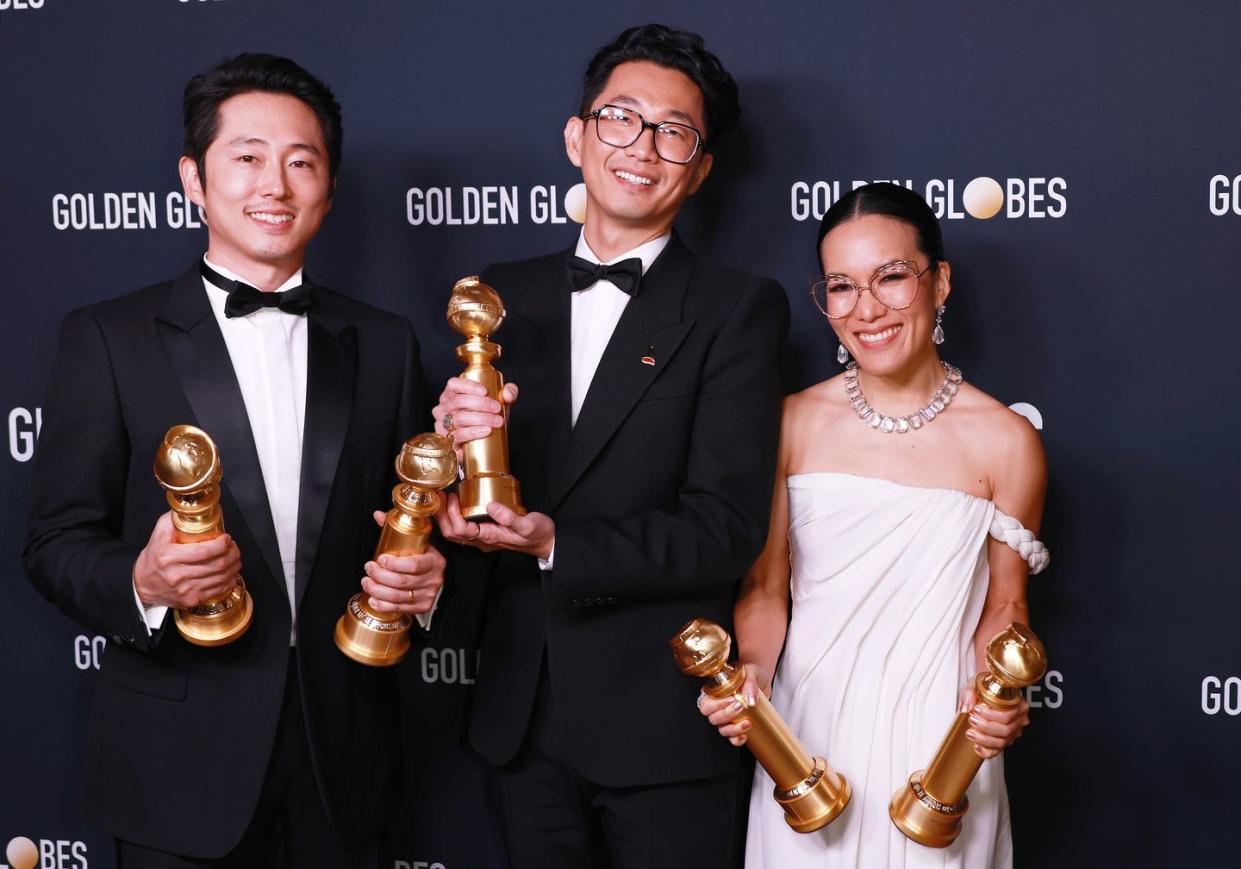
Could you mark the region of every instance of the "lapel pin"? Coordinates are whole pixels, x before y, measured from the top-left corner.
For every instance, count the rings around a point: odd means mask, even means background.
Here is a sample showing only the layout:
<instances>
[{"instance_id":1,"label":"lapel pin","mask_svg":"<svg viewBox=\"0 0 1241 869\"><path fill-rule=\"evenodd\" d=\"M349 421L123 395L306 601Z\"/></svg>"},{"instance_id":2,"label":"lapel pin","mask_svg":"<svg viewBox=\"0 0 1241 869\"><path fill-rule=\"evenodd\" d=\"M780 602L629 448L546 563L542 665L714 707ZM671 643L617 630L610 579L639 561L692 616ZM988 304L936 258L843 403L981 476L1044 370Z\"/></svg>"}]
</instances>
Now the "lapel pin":
<instances>
[{"instance_id":1,"label":"lapel pin","mask_svg":"<svg viewBox=\"0 0 1241 869\"><path fill-rule=\"evenodd\" d=\"M642 356L640 361L645 365L653 366L657 363L653 355L654 351L654 347L650 346L646 355Z\"/></svg>"}]
</instances>

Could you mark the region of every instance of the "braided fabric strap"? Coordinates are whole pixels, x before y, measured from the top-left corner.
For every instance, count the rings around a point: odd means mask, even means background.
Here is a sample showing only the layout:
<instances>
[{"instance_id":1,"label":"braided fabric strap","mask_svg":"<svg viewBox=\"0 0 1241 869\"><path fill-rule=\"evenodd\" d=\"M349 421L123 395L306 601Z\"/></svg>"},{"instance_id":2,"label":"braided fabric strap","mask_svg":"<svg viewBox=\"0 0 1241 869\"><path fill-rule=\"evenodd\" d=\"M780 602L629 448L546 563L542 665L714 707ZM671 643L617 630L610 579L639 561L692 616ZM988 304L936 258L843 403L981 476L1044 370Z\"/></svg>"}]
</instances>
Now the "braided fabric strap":
<instances>
[{"instance_id":1,"label":"braided fabric strap","mask_svg":"<svg viewBox=\"0 0 1241 869\"><path fill-rule=\"evenodd\" d=\"M1050 563L1050 554L1045 545L1040 541L1016 519L1005 514L997 509L994 514L993 520L989 530L991 536L1007 545L1022 556L1027 562L1031 574L1036 575L1045 569Z\"/></svg>"}]
</instances>

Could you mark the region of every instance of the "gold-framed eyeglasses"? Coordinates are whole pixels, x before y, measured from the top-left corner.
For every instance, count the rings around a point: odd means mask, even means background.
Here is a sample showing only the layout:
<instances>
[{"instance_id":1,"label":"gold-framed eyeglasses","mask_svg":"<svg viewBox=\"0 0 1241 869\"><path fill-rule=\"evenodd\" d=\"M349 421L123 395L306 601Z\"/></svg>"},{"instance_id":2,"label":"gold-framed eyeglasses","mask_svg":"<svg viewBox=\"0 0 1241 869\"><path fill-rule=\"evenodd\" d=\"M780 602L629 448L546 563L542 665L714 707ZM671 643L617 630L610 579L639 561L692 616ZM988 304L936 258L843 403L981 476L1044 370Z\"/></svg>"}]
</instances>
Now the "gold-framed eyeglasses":
<instances>
[{"instance_id":1,"label":"gold-framed eyeglasses","mask_svg":"<svg viewBox=\"0 0 1241 869\"><path fill-rule=\"evenodd\" d=\"M615 147L622 148L635 144L647 128L653 131L654 148L658 156L669 163L688 164L700 147L705 149L706 143L699 131L691 125L673 122L652 123L635 110L610 104L606 104L580 117L584 121L595 119L597 136L602 143Z\"/></svg>"},{"instance_id":2,"label":"gold-framed eyeglasses","mask_svg":"<svg viewBox=\"0 0 1241 869\"><path fill-rule=\"evenodd\" d=\"M866 284L860 286L846 275L831 273L812 280L810 286L811 296L819 310L830 319L844 319L852 313L857 304L863 290L870 292L873 298L887 308L897 310L908 308L916 300L920 287L920 278L932 268L933 262L920 270L914 261L898 260L884 265L877 269Z\"/></svg>"}]
</instances>

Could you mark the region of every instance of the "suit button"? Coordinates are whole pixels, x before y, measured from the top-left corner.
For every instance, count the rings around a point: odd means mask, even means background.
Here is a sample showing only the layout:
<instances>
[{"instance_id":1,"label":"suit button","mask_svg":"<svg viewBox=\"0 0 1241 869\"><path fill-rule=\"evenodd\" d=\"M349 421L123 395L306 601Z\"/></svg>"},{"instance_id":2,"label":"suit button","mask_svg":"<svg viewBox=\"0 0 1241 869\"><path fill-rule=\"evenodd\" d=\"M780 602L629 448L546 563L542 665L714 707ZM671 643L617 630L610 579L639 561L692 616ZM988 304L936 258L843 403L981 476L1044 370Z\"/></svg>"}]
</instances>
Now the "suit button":
<instances>
[{"instance_id":1,"label":"suit button","mask_svg":"<svg viewBox=\"0 0 1241 869\"><path fill-rule=\"evenodd\" d=\"M605 599L607 604L612 604L615 602L615 598L613 596L609 596Z\"/></svg>"},{"instance_id":2,"label":"suit button","mask_svg":"<svg viewBox=\"0 0 1241 869\"><path fill-rule=\"evenodd\" d=\"M574 608L580 608L582 602L578 599L572 599L571 604Z\"/></svg>"},{"instance_id":3,"label":"suit button","mask_svg":"<svg viewBox=\"0 0 1241 869\"><path fill-rule=\"evenodd\" d=\"M607 602L605 598L601 597L597 597L595 600L596 605L603 605Z\"/></svg>"}]
</instances>

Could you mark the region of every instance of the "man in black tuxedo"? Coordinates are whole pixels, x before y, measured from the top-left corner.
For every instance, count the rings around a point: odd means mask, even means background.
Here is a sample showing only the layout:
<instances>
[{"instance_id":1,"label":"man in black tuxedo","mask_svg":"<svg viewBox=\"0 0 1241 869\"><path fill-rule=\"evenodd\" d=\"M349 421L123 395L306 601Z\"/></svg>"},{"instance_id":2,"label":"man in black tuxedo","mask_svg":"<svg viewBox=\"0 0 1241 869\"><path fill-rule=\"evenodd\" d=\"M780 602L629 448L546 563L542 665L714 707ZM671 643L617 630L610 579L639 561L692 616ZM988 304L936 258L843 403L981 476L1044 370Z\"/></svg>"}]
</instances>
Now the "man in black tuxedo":
<instances>
[{"instance_id":1,"label":"man in black tuxedo","mask_svg":"<svg viewBox=\"0 0 1241 869\"><path fill-rule=\"evenodd\" d=\"M786 294L775 282L714 265L694 255L671 228L680 207L709 174L713 158L707 148L733 128L739 115L735 83L697 35L652 25L628 30L597 54L587 70L581 109L564 128L567 152L586 182L587 206L582 236L571 251L488 268L482 279L499 290L507 310L500 367L523 391L509 422L510 462L523 487L524 517L494 502L488 508L493 524L465 522L453 497L439 519L446 538L498 554L482 560L492 574L470 733L474 748L500 769L507 844L514 866L729 866L735 859L733 831L738 818L738 754L704 725L694 706L698 685L677 671L667 642L687 620L703 616L729 627L737 583L764 543L771 496L781 397L777 357L789 320ZM433 411L439 431L451 430L460 444L503 424L500 405L467 380L452 378Z\"/></svg>"},{"instance_id":2,"label":"man in black tuxedo","mask_svg":"<svg viewBox=\"0 0 1241 869\"><path fill-rule=\"evenodd\" d=\"M322 287L301 286L304 253L330 207L341 150L341 110L329 89L292 61L268 55L241 55L190 81L184 96L186 150L179 167L187 196L206 211L207 255L180 278L72 312L65 320L51 376L34 472L25 564L36 587L76 621L110 637L93 700L86 775L87 814L115 835L122 867L374 866L399 763L398 689L392 672L358 665L334 648L333 629L366 566L362 585L378 608L426 615L442 587L444 559L437 553L369 562L393 481L393 460L403 442L430 423L415 334L407 321ZM151 475L152 460L168 427L194 423L215 439L224 469L221 505L229 534L204 543L176 544L163 492ZM240 571L254 600L253 624L242 637L214 649L192 645L179 636L168 608L196 606L231 589Z\"/></svg>"}]
</instances>

